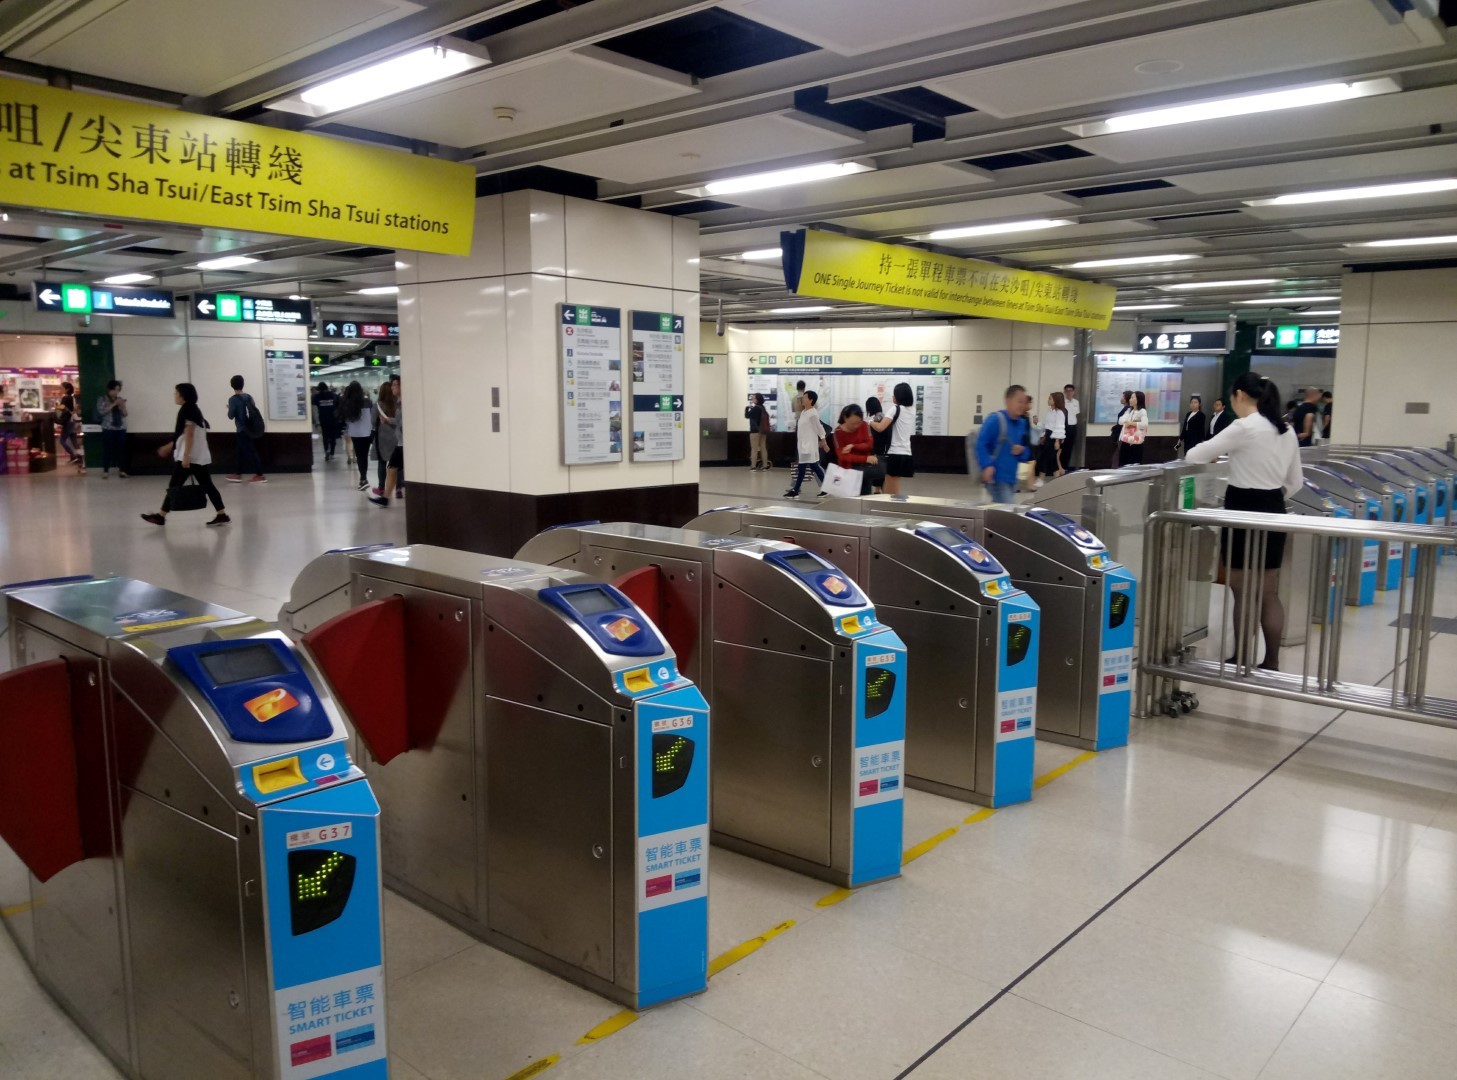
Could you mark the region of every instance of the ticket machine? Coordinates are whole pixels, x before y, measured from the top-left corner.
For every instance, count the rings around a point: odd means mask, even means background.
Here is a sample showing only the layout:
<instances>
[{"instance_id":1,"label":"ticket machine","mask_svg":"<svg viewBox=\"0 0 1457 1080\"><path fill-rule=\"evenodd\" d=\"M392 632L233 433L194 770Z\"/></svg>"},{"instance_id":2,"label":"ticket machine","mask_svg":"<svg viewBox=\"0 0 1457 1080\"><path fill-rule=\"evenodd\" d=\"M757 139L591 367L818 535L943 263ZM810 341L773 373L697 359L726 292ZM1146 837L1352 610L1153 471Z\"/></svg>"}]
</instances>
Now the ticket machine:
<instances>
[{"instance_id":1,"label":"ticket machine","mask_svg":"<svg viewBox=\"0 0 1457 1080\"><path fill-rule=\"evenodd\" d=\"M1303 470L1307 480L1315 485L1344 511L1335 516L1371 521L1381 521L1381 497L1376 493L1337 473L1316 465L1306 465ZM1380 541L1372 538L1362 540L1360 554L1353 555L1346 591L1348 606L1367 606L1374 602L1382 545Z\"/></svg>"},{"instance_id":2,"label":"ticket machine","mask_svg":"<svg viewBox=\"0 0 1457 1080\"><path fill-rule=\"evenodd\" d=\"M1408 492L1405 487L1389 482L1369 465L1355 459L1345 459L1332 456L1321 462L1320 467L1380 497L1382 521L1403 523L1408 521ZM1380 592L1399 588L1405 560L1405 545L1399 542L1386 542L1378 548L1377 588Z\"/></svg>"},{"instance_id":3,"label":"ticket machine","mask_svg":"<svg viewBox=\"0 0 1457 1080\"><path fill-rule=\"evenodd\" d=\"M1135 644L1137 585L1134 575L1110 556L1098 537L1069 516L1047 508L976 503L925 497L880 495L851 500L832 500L833 505L852 504L870 515L920 514L956 526L983 544L1008 573L1014 585L1032 597L1045 615L1040 624L1037 737L1097 751L1127 744L1132 701L1132 661Z\"/></svg>"},{"instance_id":4,"label":"ticket machine","mask_svg":"<svg viewBox=\"0 0 1457 1080\"><path fill-rule=\"evenodd\" d=\"M869 595L881 617L891 621L913 656L906 689L906 784L940 794L995 807L1030 799L1033 789L1039 628L1039 606L1023 591L1013 587L995 558L967 534L937 522L794 507L712 510L689 523L689 529L797 543L836 564Z\"/></svg>"},{"instance_id":5,"label":"ticket machine","mask_svg":"<svg viewBox=\"0 0 1457 1080\"><path fill-rule=\"evenodd\" d=\"M16 936L38 979L127 1076L150 1080L226 1077L295 1080L332 1076L387 1076L378 808L369 784L350 760L344 719L311 659L267 622L124 577L13 587L4 594L15 668L0 678L0 834L30 870L30 924Z\"/></svg>"},{"instance_id":6,"label":"ticket machine","mask_svg":"<svg viewBox=\"0 0 1457 1080\"><path fill-rule=\"evenodd\" d=\"M622 592L575 572L421 545L324 555L300 575L281 617L319 667L348 711L364 751L359 757L384 806L384 880L394 890L488 943L636 1009L704 990L707 958L709 716L705 703L656 625ZM339 581L347 582L347 607L323 622L314 611L340 608Z\"/></svg>"},{"instance_id":7,"label":"ticket machine","mask_svg":"<svg viewBox=\"0 0 1457 1080\"><path fill-rule=\"evenodd\" d=\"M526 544L518 557L581 571L615 584L653 614L677 653L680 666L701 686L713 709L712 822L714 843L851 888L900 874L906 741L907 648L848 574L819 554L791 544L644 525L620 523L563 527L542 533Z\"/></svg>"}]
</instances>

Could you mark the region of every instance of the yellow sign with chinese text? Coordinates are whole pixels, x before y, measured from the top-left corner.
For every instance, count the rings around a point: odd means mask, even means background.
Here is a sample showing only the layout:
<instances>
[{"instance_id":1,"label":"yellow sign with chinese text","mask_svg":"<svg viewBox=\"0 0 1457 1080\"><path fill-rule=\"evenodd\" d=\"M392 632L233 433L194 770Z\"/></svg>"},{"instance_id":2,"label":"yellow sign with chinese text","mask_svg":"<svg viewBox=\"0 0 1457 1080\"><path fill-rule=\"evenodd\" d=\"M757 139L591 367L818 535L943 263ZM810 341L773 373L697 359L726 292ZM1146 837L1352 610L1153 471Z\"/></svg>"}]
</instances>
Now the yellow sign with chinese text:
<instances>
[{"instance_id":1,"label":"yellow sign with chinese text","mask_svg":"<svg viewBox=\"0 0 1457 1080\"><path fill-rule=\"evenodd\" d=\"M470 166L388 149L0 78L0 202L12 205L333 240L363 245L451 254L470 252L474 217L475 175Z\"/></svg>"},{"instance_id":2,"label":"yellow sign with chinese text","mask_svg":"<svg viewBox=\"0 0 1457 1080\"><path fill-rule=\"evenodd\" d=\"M1117 292L1114 287L921 250L812 230L803 230L783 237L785 280L790 290L802 296L1082 328L1105 329L1109 325Z\"/></svg>"}]
</instances>

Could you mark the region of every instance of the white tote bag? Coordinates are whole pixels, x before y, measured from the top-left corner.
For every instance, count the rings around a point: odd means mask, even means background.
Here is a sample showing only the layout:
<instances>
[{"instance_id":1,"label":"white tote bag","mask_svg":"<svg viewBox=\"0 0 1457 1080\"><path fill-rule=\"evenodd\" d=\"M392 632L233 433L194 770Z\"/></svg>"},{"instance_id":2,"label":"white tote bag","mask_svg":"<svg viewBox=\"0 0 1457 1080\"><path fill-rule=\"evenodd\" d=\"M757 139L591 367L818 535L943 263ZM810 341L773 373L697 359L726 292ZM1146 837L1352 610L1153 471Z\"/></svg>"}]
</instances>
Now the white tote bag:
<instances>
[{"instance_id":1,"label":"white tote bag","mask_svg":"<svg viewBox=\"0 0 1457 1080\"><path fill-rule=\"evenodd\" d=\"M845 497L858 498L862 494L863 473L857 470L847 469L833 463L826 466L823 489L832 495Z\"/></svg>"}]
</instances>

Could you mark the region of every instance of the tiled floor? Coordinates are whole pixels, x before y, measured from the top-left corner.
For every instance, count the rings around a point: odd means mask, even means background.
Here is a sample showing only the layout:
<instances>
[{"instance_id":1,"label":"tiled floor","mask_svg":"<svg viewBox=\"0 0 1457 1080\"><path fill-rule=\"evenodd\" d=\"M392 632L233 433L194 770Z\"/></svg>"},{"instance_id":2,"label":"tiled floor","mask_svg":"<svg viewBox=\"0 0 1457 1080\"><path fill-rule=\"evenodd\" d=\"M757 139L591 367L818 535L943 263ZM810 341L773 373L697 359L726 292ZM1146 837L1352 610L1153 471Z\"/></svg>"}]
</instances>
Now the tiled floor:
<instances>
[{"instance_id":1,"label":"tiled floor","mask_svg":"<svg viewBox=\"0 0 1457 1080\"><path fill-rule=\"evenodd\" d=\"M1205 689L1199 714L1135 722L1131 746L1084 761L1038 790L1034 801L963 825L977 808L908 791L906 846L955 827L958 831L906 867L903 879L874 886L831 907L816 906L827 886L730 853L714 852L711 948L716 954L777 927L780 934L714 978L704 996L649 1012L614 1036L579 1046L583 1034L621 1011L612 1004L486 947L393 895L386 905L393 1075L411 1080L500 1080L556 1055L545 1076L605 1080L647 1077L914 1080L1345 1080L1453 1078L1457 1066L1457 732ZM328 546L403 538L401 508L380 511L361 501L338 468L308 477L278 477L265 489L226 490L237 524L217 532L184 514L160 531L135 518L158 499L159 481L64 477L0 481L0 581L84 571L119 571L272 617L302 563ZM0 933L0 1078L114 1078L113 1070L35 985L8 935ZM778 496L786 475L704 470L702 506ZM1389 668L1392 611L1386 603L1347 622L1374 674ZM1432 689L1453 693L1457 641L1445 634L1434 640ZM0 851L0 911L26 895L13 858ZM966 494L964 477L920 477L912 489L940 495ZM1038 774L1080 759L1077 750L1039 743ZM1457 560L1447 563L1438 615L1455 610Z\"/></svg>"}]
</instances>

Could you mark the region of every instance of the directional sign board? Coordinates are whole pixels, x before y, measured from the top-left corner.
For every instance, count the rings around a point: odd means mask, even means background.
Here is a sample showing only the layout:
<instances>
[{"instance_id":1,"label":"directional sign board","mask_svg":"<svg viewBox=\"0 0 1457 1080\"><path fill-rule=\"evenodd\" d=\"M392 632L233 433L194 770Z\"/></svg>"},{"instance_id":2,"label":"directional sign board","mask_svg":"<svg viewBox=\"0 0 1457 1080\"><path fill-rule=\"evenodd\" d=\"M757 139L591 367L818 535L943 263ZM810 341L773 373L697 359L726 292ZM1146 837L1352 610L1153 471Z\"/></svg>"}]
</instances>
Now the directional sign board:
<instances>
[{"instance_id":1,"label":"directional sign board","mask_svg":"<svg viewBox=\"0 0 1457 1080\"><path fill-rule=\"evenodd\" d=\"M398 324L372 323L358 323L359 337L365 339L375 339L398 338L399 334Z\"/></svg>"},{"instance_id":2,"label":"directional sign board","mask_svg":"<svg viewBox=\"0 0 1457 1080\"><path fill-rule=\"evenodd\" d=\"M127 288L77 283L59 283L39 281L32 288L37 311L88 315L125 316L139 316L174 319L174 294L169 290Z\"/></svg>"},{"instance_id":3,"label":"directional sign board","mask_svg":"<svg viewBox=\"0 0 1457 1080\"><path fill-rule=\"evenodd\" d=\"M676 461L684 458L685 321L683 316L670 313L633 311L631 315L631 456L633 461Z\"/></svg>"},{"instance_id":4,"label":"directional sign board","mask_svg":"<svg viewBox=\"0 0 1457 1080\"><path fill-rule=\"evenodd\" d=\"M322 330L325 338L366 339L390 339L399 337L399 324L346 321L332 317L323 324Z\"/></svg>"},{"instance_id":5,"label":"directional sign board","mask_svg":"<svg viewBox=\"0 0 1457 1080\"><path fill-rule=\"evenodd\" d=\"M234 293L200 293L193 296L192 319L229 322L247 322L292 325L308 325L313 322L312 302Z\"/></svg>"},{"instance_id":6,"label":"directional sign board","mask_svg":"<svg viewBox=\"0 0 1457 1080\"><path fill-rule=\"evenodd\" d=\"M1233 348L1228 323L1211 323L1207 324L1177 324L1141 327L1135 337L1135 351L1141 353L1172 353L1181 354L1198 353L1221 354L1229 352Z\"/></svg>"},{"instance_id":7,"label":"directional sign board","mask_svg":"<svg viewBox=\"0 0 1457 1080\"><path fill-rule=\"evenodd\" d=\"M1340 328L1338 324L1312 324L1292 325L1270 325L1258 327L1256 338L1257 346L1262 349L1288 350L1297 349L1336 349L1340 344Z\"/></svg>"}]
</instances>

